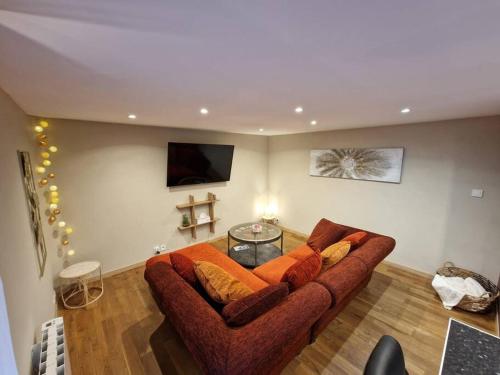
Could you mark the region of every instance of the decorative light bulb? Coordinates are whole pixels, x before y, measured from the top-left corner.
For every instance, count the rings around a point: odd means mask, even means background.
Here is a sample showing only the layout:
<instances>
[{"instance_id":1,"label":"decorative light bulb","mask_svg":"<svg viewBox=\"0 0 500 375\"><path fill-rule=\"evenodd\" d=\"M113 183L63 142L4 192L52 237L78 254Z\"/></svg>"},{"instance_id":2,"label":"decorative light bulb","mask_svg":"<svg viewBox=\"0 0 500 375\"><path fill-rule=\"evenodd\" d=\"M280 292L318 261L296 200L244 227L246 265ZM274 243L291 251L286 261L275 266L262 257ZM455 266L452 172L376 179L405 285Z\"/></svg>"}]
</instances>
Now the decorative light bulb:
<instances>
[{"instance_id":1,"label":"decorative light bulb","mask_svg":"<svg viewBox=\"0 0 500 375\"><path fill-rule=\"evenodd\" d=\"M59 202L59 198L57 197L51 197L50 203L54 204L58 204Z\"/></svg>"},{"instance_id":2,"label":"decorative light bulb","mask_svg":"<svg viewBox=\"0 0 500 375\"><path fill-rule=\"evenodd\" d=\"M46 185L48 182L48 180L44 178L43 178L39 181L39 185L42 186Z\"/></svg>"},{"instance_id":3,"label":"decorative light bulb","mask_svg":"<svg viewBox=\"0 0 500 375\"><path fill-rule=\"evenodd\" d=\"M42 161L43 166L48 167L52 165L50 164L52 164L50 160L46 159Z\"/></svg>"},{"instance_id":4,"label":"decorative light bulb","mask_svg":"<svg viewBox=\"0 0 500 375\"><path fill-rule=\"evenodd\" d=\"M48 152L43 152L42 151L41 156L43 159L47 159L50 158L50 153Z\"/></svg>"},{"instance_id":5,"label":"decorative light bulb","mask_svg":"<svg viewBox=\"0 0 500 375\"><path fill-rule=\"evenodd\" d=\"M58 207L58 205L54 203L51 203L49 206L50 209L53 210L57 209Z\"/></svg>"},{"instance_id":6,"label":"decorative light bulb","mask_svg":"<svg viewBox=\"0 0 500 375\"><path fill-rule=\"evenodd\" d=\"M51 197L58 197L59 195L60 194L56 191L51 191L50 193Z\"/></svg>"},{"instance_id":7,"label":"decorative light bulb","mask_svg":"<svg viewBox=\"0 0 500 375\"><path fill-rule=\"evenodd\" d=\"M51 146L48 148L50 152L54 153L58 151L58 148L55 146Z\"/></svg>"},{"instance_id":8,"label":"decorative light bulb","mask_svg":"<svg viewBox=\"0 0 500 375\"><path fill-rule=\"evenodd\" d=\"M58 190L58 187L55 185L51 185L49 188L50 191L54 192Z\"/></svg>"},{"instance_id":9,"label":"decorative light bulb","mask_svg":"<svg viewBox=\"0 0 500 375\"><path fill-rule=\"evenodd\" d=\"M39 120L39 125L43 128L47 128L49 125L49 123L45 120L41 120L40 122Z\"/></svg>"},{"instance_id":10,"label":"decorative light bulb","mask_svg":"<svg viewBox=\"0 0 500 375\"><path fill-rule=\"evenodd\" d=\"M51 179L55 178L55 173L50 173L46 176Z\"/></svg>"},{"instance_id":11,"label":"decorative light bulb","mask_svg":"<svg viewBox=\"0 0 500 375\"><path fill-rule=\"evenodd\" d=\"M67 227L65 231L66 231L66 235L67 233L68 235L73 233L73 228L71 227Z\"/></svg>"},{"instance_id":12,"label":"decorative light bulb","mask_svg":"<svg viewBox=\"0 0 500 375\"><path fill-rule=\"evenodd\" d=\"M43 132L44 129L42 128L43 127L38 125L34 127L35 132L39 133Z\"/></svg>"},{"instance_id":13,"label":"decorative light bulb","mask_svg":"<svg viewBox=\"0 0 500 375\"><path fill-rule=\"evenodd\" d=\"M37 166L36 169L37 173L42 174L46 172L46 168L42 166Z\"/></svg>"},{"instance_id":14,"label":"decorative light bulb","mask_svg":"<svg viewBox=\"0 0 500 375\"><path fill-rule=\"evenodd\" d=\"M65 247L66 246L69 244L69 240L65 239L62 241L62 243Z\"/></svg>"},{"instance_id":15,"label":"decorative light bulb","mask_svg":"<svg viewBox=\"0 0 500 375\"><path fill-rule=\"evenodd\" d=\"M75 250L71 249L69 251L68 249L68 253L67 251L68 256L73 256L75 254Z\"/></svg>"},{"instance_id":16,"label":"decorative light bulb","mask_svg":"<svg viewBox=\"0 0 500 375\"><path fill-rule=\"evenodd\" d=\"M66 226L66 222L62 221L61 220L58 224L58 225L60 228L64 228Z\"/></svg>"}]
</instances>

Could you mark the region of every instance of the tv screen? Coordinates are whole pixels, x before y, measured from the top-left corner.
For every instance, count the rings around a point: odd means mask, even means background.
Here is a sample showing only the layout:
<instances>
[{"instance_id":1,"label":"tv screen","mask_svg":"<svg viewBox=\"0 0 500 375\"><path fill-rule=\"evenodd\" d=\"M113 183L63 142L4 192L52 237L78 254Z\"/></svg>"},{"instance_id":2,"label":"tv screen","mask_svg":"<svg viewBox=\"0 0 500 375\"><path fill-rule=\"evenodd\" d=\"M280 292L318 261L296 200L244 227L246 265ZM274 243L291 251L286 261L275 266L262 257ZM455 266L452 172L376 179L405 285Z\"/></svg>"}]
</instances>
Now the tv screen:
<instances>
[{"instance_id":1,"label":"tv screen","mask_svg":"<svg viewBox=\"0 0 500 375\"><path fill-rule=\"evenodd\" d=\"M234 149L233 145L198 144L184 143L176 143L168 142L168 159L167 182L168 187L183 185L199 184L215 182L229 181L230 179L233 153Z\"/></svg>"}]
</instances>

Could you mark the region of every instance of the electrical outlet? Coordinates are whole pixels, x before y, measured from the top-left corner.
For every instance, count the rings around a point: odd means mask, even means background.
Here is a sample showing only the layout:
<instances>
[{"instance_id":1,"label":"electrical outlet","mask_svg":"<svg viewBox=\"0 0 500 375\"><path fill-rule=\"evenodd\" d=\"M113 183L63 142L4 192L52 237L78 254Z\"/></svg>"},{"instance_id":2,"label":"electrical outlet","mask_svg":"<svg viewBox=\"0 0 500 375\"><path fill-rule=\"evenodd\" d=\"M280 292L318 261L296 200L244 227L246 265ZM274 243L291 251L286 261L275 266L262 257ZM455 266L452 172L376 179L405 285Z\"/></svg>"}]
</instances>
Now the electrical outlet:
<instances>
[{"instance_id":1,"label":"electrical outlet","mask_svg":"<svg viewBox=\"0 0 500 375\"><path fill-rule=\"evenodd\" d=\"M165 252L167 248L165 244L161 244L160 246L160 250L163 252L164 250Z\"/></svg>"},{"instance_id":2,"label":"electrical outlet","mask_svg":"<svg viewBox=\"0 0 500 375\"><path fill-rule=\"evenodd\" d=\"M159 254L160 252L160 247L159 245L155 245L153 248L155 254Z\"/></svg>"}]
</instances>

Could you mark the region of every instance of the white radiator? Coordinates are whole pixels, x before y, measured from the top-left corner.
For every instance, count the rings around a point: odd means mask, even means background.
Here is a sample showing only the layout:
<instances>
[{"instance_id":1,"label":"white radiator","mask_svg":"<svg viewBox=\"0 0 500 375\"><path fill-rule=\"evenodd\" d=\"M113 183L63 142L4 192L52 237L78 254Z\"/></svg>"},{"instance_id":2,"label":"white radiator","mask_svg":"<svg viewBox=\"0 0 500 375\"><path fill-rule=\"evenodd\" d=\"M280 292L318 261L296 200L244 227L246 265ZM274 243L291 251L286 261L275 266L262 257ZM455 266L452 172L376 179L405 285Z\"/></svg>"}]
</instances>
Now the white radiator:
<instances>
[{"instance_id":1,"label":"white radiator","mask_svg":"<svg viewBox=\"0 0 500 375\"><path fill-rule=\"evenodd\" d=\"M71 369L69 359L69 353L67 349L64 331L63 317L58 317L42 324L41 331L40 356L39 367L39 375L71 375Z\"/></svg>"}]
</instances>

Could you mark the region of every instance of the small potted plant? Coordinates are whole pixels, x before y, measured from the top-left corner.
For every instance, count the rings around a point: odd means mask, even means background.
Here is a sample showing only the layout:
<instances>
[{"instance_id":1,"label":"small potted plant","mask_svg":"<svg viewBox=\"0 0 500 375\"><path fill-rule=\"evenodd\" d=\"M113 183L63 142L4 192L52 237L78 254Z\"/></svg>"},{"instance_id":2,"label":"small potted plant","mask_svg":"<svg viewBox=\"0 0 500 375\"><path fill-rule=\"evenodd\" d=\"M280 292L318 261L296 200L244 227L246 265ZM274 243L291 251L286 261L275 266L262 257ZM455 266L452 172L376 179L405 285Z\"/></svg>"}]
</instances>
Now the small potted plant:
<instances>
[{"instance_id":1,"label":"small potted plant","mask_svg":"<svg viewBox=\"0 0 500 375\"><path fill-rule=\"evenodd\" d=\"M182 226L185 227L189 226L190 225L190 221L188 216L187 214L183 214L182 219Z\"/></svg>"}]
</instances>

